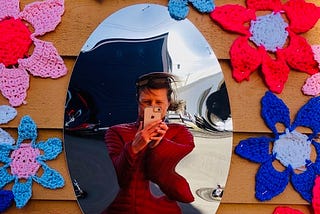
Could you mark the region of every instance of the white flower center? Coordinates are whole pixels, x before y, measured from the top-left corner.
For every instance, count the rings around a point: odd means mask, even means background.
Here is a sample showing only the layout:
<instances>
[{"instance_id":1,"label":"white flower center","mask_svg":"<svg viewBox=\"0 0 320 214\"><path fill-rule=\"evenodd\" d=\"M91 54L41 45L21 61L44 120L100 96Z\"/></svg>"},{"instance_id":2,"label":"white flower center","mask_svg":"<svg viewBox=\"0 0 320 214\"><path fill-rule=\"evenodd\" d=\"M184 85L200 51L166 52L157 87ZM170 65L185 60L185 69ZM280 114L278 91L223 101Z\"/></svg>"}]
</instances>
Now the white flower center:
<instances>
[{"instance_id":1,"label":"white flower center","mask_svg":"<svg viewBox=\"0 0 320 214\"><path fill-rule=\"evenodd\" d=\"M277 158L283 165L287 167L290 165L294 169L304 170L303 169L306 163L306 160L310 160L311 148L310 143L311 145L311 142L305 134L302 134L296 131L295 130L291 132L287 129L286 128L286 132L279 137L279 139L274 142L273 152L276 156L276 160Z\"/></svg>"},{"instance_id":2,"label":"white flower center","mask_svg":"<svg viewBox=\"0 0 320 214\"><path fill-rule=\"evenodd\" d=\"M286 29L288 25L283 19L280 14L281 13L272 13L272 14L261 16L256 19L251 21L250 31L252 35L249 39L253 42L258 46L263 46L267 50L272 52L276 52L278 50L276 49L281 49L285 44L288 36L288 32Z\"/></svg>"}]
</instances>

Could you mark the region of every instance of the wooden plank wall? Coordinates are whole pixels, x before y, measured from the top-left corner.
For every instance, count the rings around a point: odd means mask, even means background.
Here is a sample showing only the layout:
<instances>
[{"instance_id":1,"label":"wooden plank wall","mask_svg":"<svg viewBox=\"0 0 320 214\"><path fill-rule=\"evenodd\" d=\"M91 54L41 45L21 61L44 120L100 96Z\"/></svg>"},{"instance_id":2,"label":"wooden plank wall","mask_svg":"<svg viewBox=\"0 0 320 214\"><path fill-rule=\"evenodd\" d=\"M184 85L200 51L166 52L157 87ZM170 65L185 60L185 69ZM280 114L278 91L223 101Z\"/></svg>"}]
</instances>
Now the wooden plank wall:
<instances>
[{"instance_id":1,"label":"wooden plank wall","mask_svg":"<svg viewBox=\"0 0 320 214\"><path fill-rule=\"evenodd\" d=\"M63 139L63 125L64 105L68 83L72 72L73 66L82 46L99 23L114 12L129 5L140 3L154 3L167 6L168 0L65 0L65 12L60 23L54 32L49 33L39 38L53 43L64 60L68 69L68 75L56 80L31 77L26 104L17 108L18 116L8 124L1 126L10 132L14 136L21 117L25 115L30 115L38 125L39 131L39 140L44 140L54 136ZM226 32L213 22L207 14L200 14L190 6L188 18L199 29L210 44L221 63L230 99L234 128L234 146L242 139L252 136L258 136L270 132L260 117L260 100L267 89L258 71L253 73L248 82L236 83L232 78L229 57L229 50L232 43L238 35ZM268 202L258 202L254 196L254 178L258 165L240 158L233 153L225 193L221 204L217 212L225 214L232 213L272 213L275 207L279 205L284 205L299 209L305 213L311 213L311 207L289 185L283 193ZM66 184L64 188L57 190L48 190L34 183L33 194L31 201L22 209L11 207L6 213L81 213L74 196L70 179L68 173L65 157L63 153L56 160L50 161L49 165L61 172L66 180ZM309 98L301 93L301 87L308 75L291 70L288 81L282 93L279 97L284 100L290 109L292 117ZM310 44L320 44L320 21L315 28L304 34ZM227 4L238 4L245 5L244 0L215 0L216 6ZM22 8L34 0L21 0L20 7ZM0 97L0 104L9 104L6 99ZM312 2L320 6L320 2L316 0L307 0Z\"/></svg>"}]
</instances>

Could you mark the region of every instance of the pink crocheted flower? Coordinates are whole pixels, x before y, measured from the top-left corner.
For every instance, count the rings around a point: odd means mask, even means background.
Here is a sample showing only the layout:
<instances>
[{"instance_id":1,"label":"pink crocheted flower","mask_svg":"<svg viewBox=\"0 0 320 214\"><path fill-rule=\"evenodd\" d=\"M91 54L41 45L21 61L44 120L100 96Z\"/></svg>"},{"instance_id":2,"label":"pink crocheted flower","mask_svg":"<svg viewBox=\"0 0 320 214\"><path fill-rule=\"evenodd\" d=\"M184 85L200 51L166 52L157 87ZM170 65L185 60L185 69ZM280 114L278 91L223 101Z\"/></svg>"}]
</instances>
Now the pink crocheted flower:
<instances>
[{"instance_id":1,"label":"pink crocheted flower","mask_svg":"<svg viewBox=\"0 0 320 214\"><path fill-rule=\"evenodd\" d=\"M303 93L306 95L310 95L314 96L320 94L320 73L316 73L308 78L302 88ZM320 67L320 45L313 45L312 48L314 54L314 58L318 63L319 69Z\"/></svg>"},{"instance_id":2,"label":"pink crocheted flower","mask_svg":"<svg viewBox=\"0 0 320 214\"><path fill-rule=\"evenodd\" d=\"M43 41L36 38L37 36L41 36L48 32L53 31L61 21L61 17L64 12L64 0L48 0L39 2L35 2L25 6L24 10L20 12L19 4L19 0L0 0L0 86L0 90L3 96L8 99L11 106L20 106L25 100L29 86L29 73L35 76L46 78L57 78L66 74L67 70L63 60L52 43Z\"/></svg>"},{"instance_id":3,"label":"pink crocheted flower","mask_svg":"<svg viewBox=\"0 0 320 214\"><path fill-rule=\"evenodd\" d=\"M230 49L230 57L233 70L233 78L238 82L249 79L250 74L259 68L260 65L266 84L271 91L277 93L281 93L287 80L290 69L289 67L312 75L319 71L317 62L314 60L311 48L306 39L297 34L306 32L314 26L320 17L320 8L311 3L307 3L303 0L290 0L283 4L280 0L246 0L247 8L240 5L224 5L216 8L210 14L211 18L226 30L242 35L234 41Z\"/></svg>"}]
</instances>

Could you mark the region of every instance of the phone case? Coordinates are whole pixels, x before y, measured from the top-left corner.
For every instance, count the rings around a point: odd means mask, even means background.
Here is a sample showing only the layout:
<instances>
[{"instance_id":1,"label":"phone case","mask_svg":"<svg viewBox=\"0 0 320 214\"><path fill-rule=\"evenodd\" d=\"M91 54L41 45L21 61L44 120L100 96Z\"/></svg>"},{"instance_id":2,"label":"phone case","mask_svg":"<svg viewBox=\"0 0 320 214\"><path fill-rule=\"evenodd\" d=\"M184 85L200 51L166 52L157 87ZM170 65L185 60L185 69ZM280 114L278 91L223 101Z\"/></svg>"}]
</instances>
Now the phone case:
<instances>
[{"instance_id":1,"label":"phone case","mask_svg":"<svg viewBox=\"0 0 320 214\"><path fill-rule=\"evenodd\" d=\"M154 121L161 119L161 108L159 107L146 107L144 110L144 127Z\"/></svg>"}]
</instances>

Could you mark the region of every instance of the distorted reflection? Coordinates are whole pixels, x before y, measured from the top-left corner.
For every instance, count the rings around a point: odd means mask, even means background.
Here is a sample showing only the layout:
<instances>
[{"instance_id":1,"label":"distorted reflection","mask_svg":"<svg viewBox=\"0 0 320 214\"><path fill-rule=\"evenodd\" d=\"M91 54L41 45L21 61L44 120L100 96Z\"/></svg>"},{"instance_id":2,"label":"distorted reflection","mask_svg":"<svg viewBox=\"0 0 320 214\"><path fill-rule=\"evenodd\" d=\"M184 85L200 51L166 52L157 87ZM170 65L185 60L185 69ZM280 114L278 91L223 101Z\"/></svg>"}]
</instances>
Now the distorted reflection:
<instances>
[{"instance_id":1,"label":"distorted reflection","mask_svg":"<svg viewBox=\"0 0 320 214\"><path fill-rule=\"evenodd\" d=\"M65 109L65 131L64 140L68 166L80 207L84 213L99 213L113 201L119 189L114 169L104 142L104 134L109 127L116 124L134 122L137 117L137 107L135 85L135 81L140 75L156 71L162 71L174 74L180 80L177 84L177 110L168 112L167 118L169 123L180 123L187 126L194 136L195 148L191 153L181 160L175 170L187 179L195 199L191 204L179 203L183 213L214 213L219 204L228 173L231 155L232 139L232 122L227 91L220 65L213 51L207 41L188 19L180 21L173 20L169 15L166 7L153 4L138 4L121 9L104 20L90 36L82 48L74 67L68 90ZM151 186L153 193L157 195L157 186Z\"/></svg>"}]
</instances>

